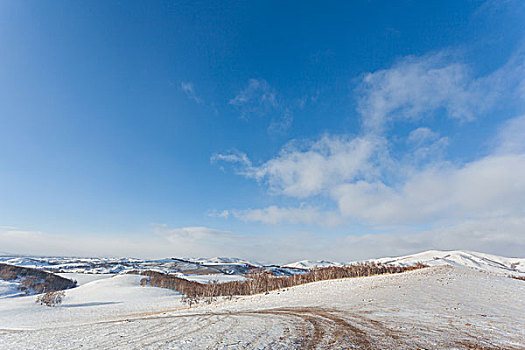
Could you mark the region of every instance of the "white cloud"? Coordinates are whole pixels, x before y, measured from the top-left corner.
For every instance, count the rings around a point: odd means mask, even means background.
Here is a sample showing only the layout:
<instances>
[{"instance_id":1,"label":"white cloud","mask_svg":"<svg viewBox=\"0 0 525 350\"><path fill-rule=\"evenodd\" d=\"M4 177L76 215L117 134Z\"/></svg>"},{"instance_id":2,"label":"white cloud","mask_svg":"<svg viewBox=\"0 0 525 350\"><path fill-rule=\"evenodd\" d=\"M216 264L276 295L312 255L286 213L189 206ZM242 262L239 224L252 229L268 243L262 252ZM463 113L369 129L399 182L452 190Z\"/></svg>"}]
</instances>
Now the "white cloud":
<instances>
[{"instance_id":1,"label":"white cloud","mask_svg":"<svg viewBox=\"0 0 525 350\"><path fill-rule=\"evenodd\" d=\"M430 168L416 173L405 181L397 188L388 186L379 181L371 183L362 181L343 185L333 190L332 195L338 202L340 210L343 215L370 223L418 223L455 218L476 217L483 217L506 214L520 215L525 213L525 204L522 200L525 196L525 155L509 155L505 156L491 156L467 164L461 167Z\"/></svg>"},{"instance_id":2,"label":"white cloud","mask_svg":"<svg viewBox=\"0 0 525 350\"><path fill-rule=\"evenodd\" d=\"M222 153L224 154L218 153L214 154L210 159L210 161L212 164L220 161L232 163L238 163L248 168L251 168L252 164L252 163L246 154L238 151L234 150L228 153Z\"/></svg>"},{"instance_id":3,"label":"white cloud","mask_svg":"<svg viewBox=\"0 0 525 350\"><path fill-rule=\"evenodd\" d=\"M208 215L210 217L227 219L231 216L231 211L229 210L225 210L219 211L215 209L210 211L209 210Z\"/></svg>"},{"instance_id":4,"label":"white cloud","mask_svg":"<svg viewBox=\"0 0 525 350\"><path fill-rule=\"evenodd\" d=\"M496 99L505 89L509 90L511 83L506 78L516 80L517 76L511 75L519 69L524 70L511 59L508 64L488 75L475 78L467 65L453 61L453 57L445 52L440 52L419 57L413 56L406 57L390 68L366 74L356 90L359 96L359 104L358 111L362 117L363 126L366 131L383 132L390 123L398 120L415 121L427 117L437 110L443 109L447 116L462 121L470 121L495 103Z\"/></svg>"},{"instance_id":5,"label":"white cloud","mask_svg":"<svg viewBox=\"0 0 525 350\"><path fill-rule=\"evenodd\" d=\"M525 154L525 115L519 117L508 120L504 124L500 130L496 139L496 153L503 154L509 153L518 154Z\"/></svg>"},{"instance_id":6,"label":"white cloud","mask_svg":"<svg viewBox=\"0 0 525 350\"><path fill-rule=\"evenodd\" d=\"M444 159L450 139L427 127L416 125L403 142L388 140L388 126L398 121L417 123L435 116L437 111L443 111L446 116L462 122L473 120L485 112L499 108L504 102L523 104L523 95L518 88L525 83L525 62L521 50L502 67L484 76L476 77L467 65L452 61L453 57L443 53L403 59L391 68L367 74L357 90L363 129L359 135L325 135L314 141L291 141L274 157L262 163L253 162L243 153L216 156L214 160L223 160L238 163L237 173L256 180L267 187L269 192L298 199L331 202L337 205L339 212L326 212L306 205L286 207L274 206L258 209L228 210L228 216L245 221L269 224L296 223L327 226L338 222L369 227L374 234L341 238L336 243L308 238L324 254L321 258L356 254L360 258L390 254L406 254L428 249L472 249L506 255L516 255L524 248L525 184L525 116L508 120L496 134L490 152L465 162L451 162ZM430 228L423 232L378 234L374 226L390 224L392 230L409 229L422 224ZM405 145L405 151L391 155L391 148ZM304 246L305 255L315 256L315 252Z\"/></svg>"},{"instance_id":7,"label":"white cloud","mask_svg":"<svg viewBox=\"0 0 525 350\"><path fill-rule=\"evenodd\" d=\"M281 113L281 114L280 118L272 120L268 128L268 132L270 133L277 134L281 134L288 130L291 126L293 122L293 115L289 108L285 108Z\"/></svg>"},{"instance_id":8,"label":"white cloud","mask_svg":"<svg viewBox=\"0 0 525 350\"><path fill-rule=\"evenodd\" d=\"M415 253L431 249L454 250L467 250L476 251L511 257L522 257L525 250L525 233L523 229L525 222L525 217L509 217L487 218L473 220L465 220L459 223L445 225L441 225L435 228L416 233L399 232L366 234L359 236L347 236L340 239L336 245L335 256L343 256L345 248L353 259L364 259L373 257L397 256Z\"/></svg>"},{"instance_id":9,"label":"white cloud","mask_svg":"<svg viewBox=\"0 0 525 350\"><path fill-rule=\"evenodd\" d=\"M334 212L326 212L321 211L317 208L309 207L290 208L284 207L271 206L261 209L234 210L229 212L236 218L248 222L258 222L266 224L309 224L325 226L336 226L344 223L344 219L338 214Z\"/></svg>"},{"instance_id":10,"label":"white cloud","mask_svg":"<svg viewBox=\"0 0 525 350\"><path fill-rule=\"evenodd\" d=\"M203 104L203 100L198 96L197 95L195 91L194 84L191 82L181 82L180 86L181 90L185 93L188 98L199 104Z\"/></svg>"},{"instance_id":11,"label":"white cloud","mask_svg":"<svg viewBox=\"0 0 525 350\"><path fill-rule=\"evenodd\" d=\"M230 104L239 108L241 112L241 117L248 119L251 114L262 114L266 113L270 110L278 107L279 105L277 101L277 92L265 80L259 79L250 79L246 88L244 89L237 95L229 101Z\"/></svg>"},{"instance_id":12,"label":"white cloud","mask_svg":"<svg viewBox=\"0 0 525 350\"><path fill-rule=\"evenodd\" d=\"M293 142L284 147L278 156L257 167L247 168L246 175L266 182L272 191L294 197L303 198L319 194L342 182L349 181L359 178L366 178L376 175L377 169L376 165L380 163L381 153L387 152L383 138L371 136L360 137L332 136L325 135L314 143L303 145Z\"/></svg>"},{"instance_id":13,"label":"white cloud","mask_svg":"<svg viewBox=\"0 0 525 350\"><path fill-rule=\"evenodd\" d=\"M405 160L410 164L417 165L429 161L434 162L441 161L448 146L449 142L448 137L440 137L440 134L426 127L419 127L419 128L412 130L408 136L406 142L409 148L407 153L405 156Z\"/></svg>"},{"instance_id":14,"label":"white cloud","mask_svg":"<svg viewBox=\"0 0 525 350\"><path fill-rule=\"evenodd\" d=\"M18 229L0 229L0 240L2 244L1 253L16 254L83 256L128 256L157 258L175 256L181 257L226 255L235 256L244 252L245 246L239 247L238 242L246 242L246 237L227 231L204 227L186 227L173 229L161 224L155 224L151 232L140 235L127 235L123 237L113 236L99 236L79 234L64 235Z\"/></svg>"},{"instance_id":15,"label":"white cloud","mask_svg":"<svg viewBox=\"0 0 525 350\"><path fill-rule=\"evenodd\" d=\"M443 220L490 217L505 215L525 215L525 154L515 152L523 149L525 138L521 137L524 127L523 116L508 121L497 136L496 152L464 164L454 164L434 158L420 166L414 166L404 158L397 160L389 156L385 139L370 135L357 137L325 136L313 143L300 145L292 143L283 148L279 155L259 166L254 166L243 157L239 157L241 163L250 165L240 172L244 175L266 183L272 192L302 199L318 195L337 203L341 216L362 223L372 225L388 223L405 224L438 222ZM325 224L333 222L333 213L329 213L293 208L273 207L236 212L234 216L242 220L269 223L308 223ZM410 152L417 158L419 153L436 154L438 149L446 146L447 140L429 129L420 128L410 133L409 140L417 146ZM392 185L387 182L388 178L396 178Z\"/></svg>"},{"instance_id":16,"label":"white cloud","mask_svg":"<svg viewBox=\"0 0 525 350\"><path fill-rule=\"evenodd\" d=\"M439 138L439 134L426 127L420 127L411 131L407 139L408 142L414 144L419 145L428 141L434 141Z\"/></svg>"},{"instance_id":17,"label":"white cloud","mask_svg":"<svg viewBox=\"0 0 525 350\"><path fill-rule=\"evenodd\" d=\"M286 103L280 99L276 90L264 79L250 79L246 88L239 92L234 98L230 99L229 103L237 108L240 112L241 118L247 120L253 117L268 117L271 121L267 131L270 133L283 133L290 128L293 122L292 106L288 103Z\"/></svg>"}]
</instances>

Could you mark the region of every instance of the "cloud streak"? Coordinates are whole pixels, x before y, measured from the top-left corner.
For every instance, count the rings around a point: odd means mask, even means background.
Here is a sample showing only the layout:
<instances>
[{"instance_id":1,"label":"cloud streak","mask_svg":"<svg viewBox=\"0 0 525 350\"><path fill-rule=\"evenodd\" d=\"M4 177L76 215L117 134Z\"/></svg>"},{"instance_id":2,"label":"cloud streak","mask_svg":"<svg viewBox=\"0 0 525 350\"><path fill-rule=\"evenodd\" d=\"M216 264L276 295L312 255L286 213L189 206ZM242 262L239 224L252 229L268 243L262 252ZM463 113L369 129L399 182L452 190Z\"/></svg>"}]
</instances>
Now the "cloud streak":
<instances>
[{"instance_id":1,"label":"cloud streak","mask_svg":"<svg viewBox=\"0 0 525 350\"><path fill-rule=\"evenodd\" d=\"M276 89L271 86L265 79L250 79L246 87L239 92L236 96L229 100L229 104L236 108L240 113L240 118L248 121L254 118L266 118L270 120L267 130L269 134L283 134L292 126L294 118L294 110L298 108L303 108L305 104L305 100L301 100L294 102L290 102L282 98Z\"/></svg>"},{"instance_id":2,"label":"cloud streak","mask_svg":"<svg viewBox=\"0 0 525 350\"><path fill-rule=\"evenodd\" d=\"M183 91L188 98L201 105L204 101L198 96L197 95L195 91L194 84L191 82L181 82L180 85L181 90Z\"/></svg>"},{"instance_id":3,"label":"cloud streak","mask_svg":"<svg viewBox=\"0 0 525 350\"><path fill-rule=\"evenodd\" d=\"M245 222L256 222L273 225L278 224L312 224L326 226L338 226L344 224L345 221L338 213L326 211L322 211L318 208L312 207L297 207L291 208L274 206L270 206L262 209L226 210L220 212L214 212L211 216L216 217L227 218L231 216Z\"/></svg>"}]
</instances>

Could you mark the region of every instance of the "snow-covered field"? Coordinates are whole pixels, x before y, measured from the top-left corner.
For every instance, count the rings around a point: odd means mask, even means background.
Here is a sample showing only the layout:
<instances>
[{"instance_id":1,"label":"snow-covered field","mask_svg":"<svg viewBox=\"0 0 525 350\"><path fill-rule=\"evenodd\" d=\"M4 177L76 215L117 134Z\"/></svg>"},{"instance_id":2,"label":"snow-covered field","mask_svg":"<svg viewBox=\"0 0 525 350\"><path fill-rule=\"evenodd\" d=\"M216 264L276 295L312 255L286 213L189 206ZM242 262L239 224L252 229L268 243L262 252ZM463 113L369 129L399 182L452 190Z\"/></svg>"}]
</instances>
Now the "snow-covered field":
<instances>
[{"instance_id":1,"label":"snow-covered field","mask_svg":"<svg viewBox=\"0 0 525 350\"><path fill-rule=\"evenodd\" d=\"M179 301L181 296L171 290L139 286L141 276L121 275L81 282L78 288L68 290L62 306L49 308L33 303L36 296L0 299L0 349L240 349L295 349L312 348L335 349L451 349L458 348L525 349L525 282L492 273L456 266L437 266L400 274L317 282L267 294L219 301L210 305L201 305L189 309Z\"/></svg>"}]
</instances>

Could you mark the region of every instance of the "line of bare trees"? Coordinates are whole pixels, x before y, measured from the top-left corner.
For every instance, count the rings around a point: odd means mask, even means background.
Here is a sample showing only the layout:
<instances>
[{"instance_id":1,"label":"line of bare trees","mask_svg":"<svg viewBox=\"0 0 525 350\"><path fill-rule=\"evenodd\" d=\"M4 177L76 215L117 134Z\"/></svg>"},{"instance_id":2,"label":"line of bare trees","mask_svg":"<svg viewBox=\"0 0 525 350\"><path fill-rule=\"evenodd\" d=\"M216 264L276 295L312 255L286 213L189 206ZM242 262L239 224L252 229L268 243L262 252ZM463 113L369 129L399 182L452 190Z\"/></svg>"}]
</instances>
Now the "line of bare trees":
<instances>
[{"instance_id":1,"label":"line of bare trees","mask_svg":"<svg viewBox=\"0 0 525 350\"><path fill-rule=\"evenodd\" d=\"M289 276L274 276L271 272L261 269L254 269L252 273L246 275L247 280L221 283L214 281L208 284L204 284L155 271L135 271L130 273L139 273L148 277L141 280L143 286L148 284L156 287L172 289L184 294L183 301L191 305L202 300L210 303L218 297L232 297L236 295L252 295L290 287L302 284L325 280L386 274L399 273L425 267L425 265L419 264L412 266L395 266L370 262L338 267L330 267L316 268L302 274L296 274Z\"/></svg>"},{"instance_id":2,"label":"line of bare trees","mask_svg":"<svg viewBox=\"0 0 525 350\"><path fill-rule=\"evenodd\" d=\"M20 280L20 284L19 289L26 292L35 291L33 292L40 293L55 290L60 290L72 288L76 286L76 281L62 277L52 273L32 268L16 266L2 263L0 263L0 279L9 281L12 280Z\"/></svg>"}]
</instances>

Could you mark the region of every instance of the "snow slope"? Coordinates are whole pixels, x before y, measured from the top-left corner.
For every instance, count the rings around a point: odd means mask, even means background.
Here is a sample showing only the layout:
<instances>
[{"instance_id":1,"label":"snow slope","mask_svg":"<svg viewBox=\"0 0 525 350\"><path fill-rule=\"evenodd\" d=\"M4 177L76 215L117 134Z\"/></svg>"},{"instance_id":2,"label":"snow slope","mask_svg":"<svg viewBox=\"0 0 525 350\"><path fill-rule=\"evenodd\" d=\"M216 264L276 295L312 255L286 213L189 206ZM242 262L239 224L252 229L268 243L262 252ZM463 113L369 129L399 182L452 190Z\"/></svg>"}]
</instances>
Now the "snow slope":
<instances>
[{"instance_id":1,"label":"snow slope","mask_svg":"<svg viewBox=\"0 0 525 350\"><path fill-rule=\"evenodd\" d=\"M488 272L509 275L525 276L525 258L509 258L483 253L457 250L451 251L430 250L416 254L399 257L389 257L367 260L381 263L408 266L413 265L419 262L429 266L440 266L445 265L469 267Z\"/></svg>"},{"instance_id":2,"label":"snow slope","mask_svg":"<svg viewBox=\"0 0 525 350\"><path fill-rule=\"evenodd\" d=\"M0 299L6 298L10 298L22 295L24 295L24 293L19 289L19 285L18 281L7 281L0 279Z\"/></svg>"},{"instance_id":3,"label":"snow slope","mask_svg":"<svg viewBox=\"0 0 525 350\"><path fill-rule=\"evenodd\" d=\"M510 258L483 253L468 251L457 250L451 251L430 250L420 253L398 257L389 257L365 260L368 262L372 262L405 266L412 266L418 263L422 263L429 266L440 266L445 265L469 267L488 272L503 274L508 275L525 276L525 258ZM361 261L354 261L343 264L341 263L322 260L314 261L306 260L296 262L284 265L285 268L311 269L318 267L340 266L354 264Z\"/></svg>"},{"instance_id":4,"label":"snow slope","mask_svg":"<svg viewBox=\"0 0 525 350\"><path fill-rule=\"evenodd\" d=\"M93 281L101 279L110 278L116 275L114 274L98 274L76 273L57 273L59 276L73 280L77 282L77 286L80 286Z\"/></svg>"},{"instance_id":5,"label":"snow slope","mask_svg":"<svg viewBox=\"0 0 525 350\"><path fill-rule=\"evenodd\" d=\"M215 257L213 258L189 258L186 260L193 262L203 265L247 265L255 267L259 267L263 266L261 264L241 259L237 258L221 257Z\"/></svg>"},{"instance_id":6,"label":"snow slope","mask_svg":"<svg viewBox=\"0 0 525 350\"><path fill-rule=\"evenodd\" d=\"M222 283L236 281L241 281L246 280L246 277L239 275L220 275L214 274L216 275L180 275L179 277L192 281L198 282L203 284L216 282L217 283Z\"/></svg>"},{"instance_id":7,"label":"snow slope","mask_svg":"<svg viewBox=\"0 0 525 350\"><path fill-rule=\"evenodd\" d=\"M36 296L25 296L0 300L0 328L7 329L28 329L46 326L74 324L112 319L115 316L132 313L149 312L160 309L180 308L184 307L180 302L181 295L173 290L140 286L140 280L145 276L123 274L82 282L79 287L71 289L65 291L66 295L61 306L53 308L46 307L35 303ZM90 275L104 277L109 275Z\"/></svg>"},{"instance_id":8,"label":"snow slope","mask_svg":"<svg viewBox=\"0 0 525 350\"><path fill-rule=\"evenodd\" d=\"M169 300L175 301L178 297L158 294L167 291L148 287L136 291L139 276L119 276L87 283L76 289L77 294L70 294L69 305L106 301L118 302L114 304L71 307L47 308L30 303L20 302L25 298L17 298L21 305L6 308L4 300L0 302L0 348L5 349L204 349L305 349L463 349L472 348L516 350L525 348L525 282L464 267L437 266L401 274L323 281L253 296L236 298L190 309L174 309ZM96 291L102 285L127 290L116 294ZM9 331L5 328L30 328L31 330ZM96 317L86 311L97 310ZM119 301L129 306L123 309Z\"/></svg>"},{"instance_id":9,"label":"snow slope","mask_svg":"<svg viewBox=\"0 0 525 350\"><path fill-rule=\"evenodd\" d=\"M320 267L318 268L324 267L339 266L343 266L344 264L336 262L334 262L323 260L311 261L313 260L304 260L284 265L284 267L290 268L301 269L312 269L316 267Z\"/></svg>"}]
</instances>

